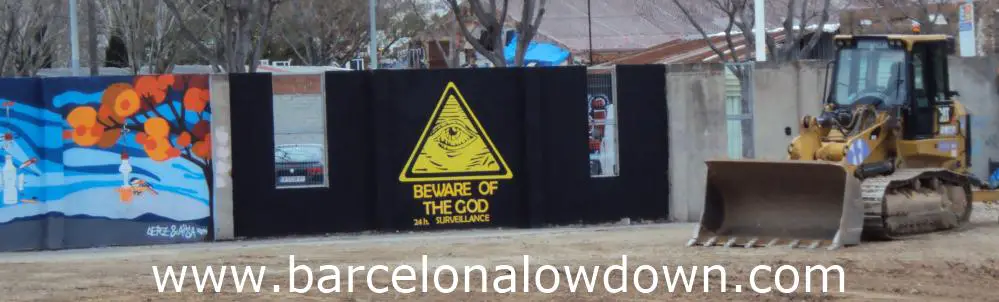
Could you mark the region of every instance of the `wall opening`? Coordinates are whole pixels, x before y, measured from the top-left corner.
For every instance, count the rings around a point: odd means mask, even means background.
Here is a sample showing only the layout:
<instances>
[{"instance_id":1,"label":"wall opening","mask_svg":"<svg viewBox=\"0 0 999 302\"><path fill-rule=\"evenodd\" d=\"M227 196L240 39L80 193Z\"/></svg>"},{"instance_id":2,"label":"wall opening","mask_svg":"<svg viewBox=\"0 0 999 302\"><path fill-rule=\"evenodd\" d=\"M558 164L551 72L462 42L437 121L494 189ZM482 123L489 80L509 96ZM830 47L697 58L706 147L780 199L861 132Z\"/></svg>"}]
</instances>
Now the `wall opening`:
<instances>
[{"instance_id":1,"label":"wall opening","mask_svg":"<svg viewBox=\"0 0 999 302\"><path fill-rule=\"evenodd\" d=\"M615 69L589 69L587 75L587 111L589 123L588 129L589 133L589 164L591 177L615 177L619 175L619 150L617 112L616 83Z\"/></svg>"},{"instance_id":2,"label":"wall opening","mask_svg":"<svg viewBox=\"0 0 999 302\"><path fill-rule=\"evenodd\" d=\"M271 78L274 89L274 110L275 170L276 189L328 187L327 142L326 130L325 99L323 85L324 77L320 74L308 75L276 75Z\"/></svg>"}]
</instances>

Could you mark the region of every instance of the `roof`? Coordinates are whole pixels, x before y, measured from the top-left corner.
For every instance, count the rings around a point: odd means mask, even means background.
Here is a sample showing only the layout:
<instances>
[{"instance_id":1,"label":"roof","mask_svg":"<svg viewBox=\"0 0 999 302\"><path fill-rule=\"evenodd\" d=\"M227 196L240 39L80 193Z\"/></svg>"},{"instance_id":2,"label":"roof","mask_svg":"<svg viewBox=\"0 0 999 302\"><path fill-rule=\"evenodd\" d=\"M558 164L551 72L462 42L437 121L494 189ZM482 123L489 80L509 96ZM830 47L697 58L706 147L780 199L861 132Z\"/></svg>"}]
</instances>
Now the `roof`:
<instances>
[{"instance_id":1,"label":"roof","mask_svg":"<svg viewBox=\"0 0 999 302\"><path fill-rule=\"evenodd\" d=\"M721 61L715 52L710 48L705 39L690 40L678 39L652 47L644 51L627 56L601 64L599 66L609 66L623 64L663 64L686 63L715 62ZM751 56L754 49L748 49L745 39L741 36L732 36L732 42L737 56L742 59ZM711 37L711 42L727 55L731 54L724 36ZM782 42L785 36L781 33L773 35L776 42Z\"/></svg>"},{"instance_id":2,"label":"roof","mask_svg":"<svg viewBox=\"0 0 999 302\"><path fill-rule=\"evenodd\" d=\"M587 3L589 3L592 20L592 39L594 50L619 50L624 49L641 50L679 39L699 36L699 32L693 27L680 9L670 0L549 0L539 32L574 51L589 50L590 24L587 12ZM695 20L709 33L723 32L728 22L728 18L723 11L715 7L708 1L686 1L690 7L685 6ZM781 27L783 13L769 13L787 11L787 0L767 0L767 28ZM857 7L851 0L832 0L828 23L838 23L838 10ZM519 21L522 1L510 1L508 10L510 18ZM821 7L821 0L809 0L810 7Z\"/></svg>"},{"instance_id":3,"label":"roof","mask_svg":"<svg viewBox=\"0 0 999 302\"><path fill-rule=\"evenodd\" d=\"M708 44L706 39L677 39L651 47L645 50L598 65L603 67L628 64L665 64L719 62L723 61ZM741 60L747 60L755 57L755 49L750 49L742 34L732 33L732 47L730 48L724 34L709 35L710 42L727 56L731 55L731 49L735 49L735 56ZM784 30L779 28L770 31L775 42L783 42L785 38ZM823 32L832 33L838 29L838 25L832 24L825 27Z\"/></svg>"}]
</instances>

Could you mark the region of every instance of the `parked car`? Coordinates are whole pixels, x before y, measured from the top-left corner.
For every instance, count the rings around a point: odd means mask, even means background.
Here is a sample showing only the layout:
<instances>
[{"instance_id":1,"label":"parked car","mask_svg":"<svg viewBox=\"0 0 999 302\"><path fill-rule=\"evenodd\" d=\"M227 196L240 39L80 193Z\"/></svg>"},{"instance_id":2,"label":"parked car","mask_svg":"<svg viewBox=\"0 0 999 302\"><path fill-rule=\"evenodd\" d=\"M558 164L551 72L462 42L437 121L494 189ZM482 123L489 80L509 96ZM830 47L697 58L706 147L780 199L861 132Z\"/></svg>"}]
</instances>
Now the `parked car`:
<instances>
[{"instance_id":1,"label":"parked car","mask_svg":"<svg viewBox=\"0 0 999 302\"><path fill-rule=\"evenodd\" d=\"M276 146L275 153L276 178L278 187L320 185L325 184L324 146L320 144L286 144Z\"/></svg>"}]
</instances>

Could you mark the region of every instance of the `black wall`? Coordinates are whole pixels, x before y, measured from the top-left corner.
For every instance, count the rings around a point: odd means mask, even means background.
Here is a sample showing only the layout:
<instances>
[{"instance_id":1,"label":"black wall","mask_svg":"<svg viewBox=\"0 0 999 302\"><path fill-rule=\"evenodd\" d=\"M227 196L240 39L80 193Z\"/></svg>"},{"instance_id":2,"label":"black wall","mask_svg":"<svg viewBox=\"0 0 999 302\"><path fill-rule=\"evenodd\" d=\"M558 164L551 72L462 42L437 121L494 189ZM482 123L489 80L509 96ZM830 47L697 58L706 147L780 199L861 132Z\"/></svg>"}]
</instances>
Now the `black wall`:
<instances>
[{"instance_id":1,"label":"black wall","mask_svg":"<svg viewBox=\"0 0 999 302\"><path fill-rule=\"evenodd\" d=\"M368 78L361 73L331 73L326 76L328 93L326 109L330 187L326 188L277 189L274 168L274 112L271 74L230 74L230 86L233 163L232 172L235 228L237 236L251 237L362 231L373 228L373 202L370 198L372 189L369 163L371 128L368 96Z\"/></svg>"},{"instance_id":2,"label":"black wall","mask_svg":"<svg viewBox=\"0 0 999 302\"><path fill-rule=\"evenodd\" d=\"M332 72L325 74L330 188L317 189L275 189L273 149L273 108L270 76L266 74L235 74L230 76L232 108L234 206L237 236L251 237L360 231L492 227L535 227L553 224L606 222L628 217L634 219L664 219L667 215L669 186L665 84L665 68L661 65L623 66L617 67L620 176L607 178L590 178L588 164L586 74L584 67L421 70L379 70L371 72ZM400 182L399 177L449 82L453 82L513 173L513 179L501 180L495 195L485 197L489 202L489 223L434 224L434 217L427 217L422 201L413 197L413 184ZM414 225L423 217L429 218L431 225Z\"/></svg>"},{"instance_id":3,"label":"black wall","mask_svg":"<svg viewBox=\"0 0 999 302\"><path fill-rule=\"evenodd\" d=\"M424 199L413 199L413 184L400 182L399 177L449 82L453 82L514 175L512 179L500 181L496 195L488 197L490 219L489 223L439 225L435 228L456 228L490 226L523 226L524 201L521 197L523 170L523 106L525 100L522 76L523 72L519 69L497 69L487 73L472 69L429 70L376 71L373 75L375 135L375 164L377 189L371 197L377 196L377 221L381 229L405 229L414 228L414 219L425 218L432 220L434 215L425 215ZM480 182L472 181L473 187Z\"/></svg>"}]
</instances>

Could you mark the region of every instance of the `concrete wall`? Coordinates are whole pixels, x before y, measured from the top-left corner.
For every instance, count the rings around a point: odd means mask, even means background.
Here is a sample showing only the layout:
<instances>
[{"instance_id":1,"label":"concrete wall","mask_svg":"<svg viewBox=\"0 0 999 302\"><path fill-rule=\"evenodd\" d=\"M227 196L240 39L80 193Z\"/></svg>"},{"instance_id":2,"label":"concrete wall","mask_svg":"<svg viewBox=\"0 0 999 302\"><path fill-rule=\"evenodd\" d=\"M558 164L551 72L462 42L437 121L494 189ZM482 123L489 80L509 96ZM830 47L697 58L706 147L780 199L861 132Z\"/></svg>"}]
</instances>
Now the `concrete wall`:
<instances>
[{"instance_id":1,"label":"concrete wall","mask_svg":"<svg viewBox=\"0 0 999 302\"><path fill-rule=\"evenodd\" d=\"M725 79L720 64L699 64L697 65L668 65L667 84L667 94L669 113L669 150L671 159L669 165L671 189L670 200L670 219L674 221L699 221L703 207L706 173L705 160L722 158L726 157L727 143L724 92Z\"/></svg>"},{"instance_id":2,"label":"concrete wall","mask_svg":"<svg viewBox=\"0 0 999 302\"><path fill-rule=\"evenodd\" d=\"M999 88L996 83L997 79L996 69L999 64L999 59L983 57L969 58L961 58L951 57L950 62L950 82L952 89L959 91L961 95L958 99L967 107L972 115L972 173L986 181L991 173L988 169L989 160L999 161Z\"/></svg>"},{"instance_id":3,"label":"concrete wall","mask_svg":"<svg viewBox=\"0 0 999 302\"><path fill-rule=\"evenodd\" d=\"M232 151L231 147L230 92L228 77L224 75L212 75L210 79L211 90L212 130L212 135L215 139L213 148L214 176L205 176L215 178L212 190L214 201L212 211L214 223L215 240L229 240L234 239L235 233L233 211L233 194L231 172L232 163L231 159Z\"/></svg>"},{"instance_id":4,"label":"concrete wall","mask_svg":"<svg viewBox=\"0 0 999 302\"><path fill-rule=\"evenodd\" d=\"M786 159L787 148L794 136L798 135L798 121L806 114L815 115L821 110L822 84L824 80L825 65L821 62L803 62L796 64L788 64L778 67L771 64L758 64L755 70L754 79L755 88L754 99L754 145L756 158L763 159ZM790 128L791 134L785 135L785 128Z\"/></svg>"}]
</instances>

